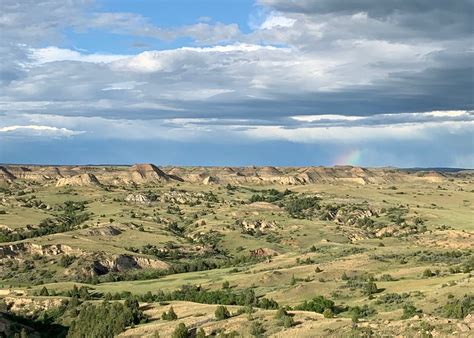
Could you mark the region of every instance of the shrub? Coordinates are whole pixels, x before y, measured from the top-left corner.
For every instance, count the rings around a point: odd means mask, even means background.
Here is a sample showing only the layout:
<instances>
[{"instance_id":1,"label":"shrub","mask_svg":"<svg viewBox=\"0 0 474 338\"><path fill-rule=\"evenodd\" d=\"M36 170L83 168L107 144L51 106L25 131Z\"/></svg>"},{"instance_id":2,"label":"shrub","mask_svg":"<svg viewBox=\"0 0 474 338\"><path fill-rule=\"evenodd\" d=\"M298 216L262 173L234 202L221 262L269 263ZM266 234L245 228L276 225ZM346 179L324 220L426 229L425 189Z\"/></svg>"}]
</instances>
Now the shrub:
<instances>
[{"instance_id":1,"label":"shrub","mask_svg":"<svg viewBox=\"0 0 474 338\"><path fill-rule=\"evenodd\" d=\"M377 311L373 308L370 307L366 304L361 307L358 306L352 307L349 311L352 317L355 313L357 317L357 318L368 317L373 315L377 313Z\"/></svg>"},{"instance_id":2,"label":"shrub","mask_svg":"<svg viewBox=\"0 0 474 338\"><path fill-rule=\"evenodd\" d=\"M292 277L290 281L290 285L292 285L292 286L296 284L296 279L294 275L292 275Z\"/></svg>"},{"instance_id":3,"label":"shrub","mask_svg":"<svg viewBox=\"0 0 474 338\"><path fill-rule=\"evenodd\" d=\"M201 328L197 331L196 335L196 338L206 338L206 334L203 328Z\"/></svg>"},{"instance_id":4,"label":"shrub","mask_svg":"<svg viewBox=\"0 0 474 338\"><path fill-rule=\"evenodd\" d=\"M330 309L334 314L336 311L336 307L333 301L329 300L322 296L318 296L309 301L305 301L304 303L299 305L294 308L298 310L308 311L312 311L318 313L322 313L326 310L324 309Z\"/></svg>"},{"instance_id":5,"label":"shrub","mask_svg":"<svg viewBox=\"0 0 474 338\"><path fill-rule=\"evenodd\" d=\"M422 313L422 311L418 309L414 306L410 304L408 304L403 306L403 314L401 318L402 319L406 319L410 318L414 316Z\"/></svg>"},{"instance_id":6,"label":"shrub","mask_svg":"<svg viewBox=\"0 0 474 338\"><path fill-rule=\"evenodd\" d=\"M177 320L178 318L177 314L174 311L173 307L171 306L168 312L164 311L160 319L172 321L173 320Z\"/></svg>"},{"instance_id":7,"label":"shrub","mask_svg":"<svg viewBox=\"0 0 474 338\"><path fill-rule=\"evenodd\" d=\"M275 316L276 319L282 319L289 314L287 312L285 309L286 308L279 308L276 313Z\"/></svg>"},{"instance_id":8,"label":"shrub","mask_svg":"<svg viewBox=\"0 0 474 338\"><path fill-rule=\"evenodd\" d=\"M286 211L294 218L309 218L312 214L315 209L319 209L319 203L320 199L317 197L301 197L295 198L290 200L285 206Z\"/></svg>"},{"instance_id":9,"label":"shrub","mask_svg":"<svg viewBox=\"0 0 474 338\"><path fill-rule=\"evenodd\" d=\"M60 266L65 268L69 266L75 261L76 257L74 256L67 255L63 255L60 260L59 263Z\"/></svg>"},{"instance_id":10,"label":"shrub","mask_svg":"<svg viewBox=\"0 0 474 338\"><path fill-rule=\"evenodd\" d=\"M283 321L283 325L285 328L289 328L295 325L294 320L292 316L287 315L287 316L284 317Z\"/></svg>"},{"instance_id":11,"label":"shrub","mask_svg":"<svg viewBox=\"0 0 474 338\"><path fill-rule=\"evenodd\" d=\"M190 333L189 333L188 329L184 323L180 323L175 329L173 333L172 334L172 338L187 338L191 337Z\"/></svg>"},{"instance_id":12,"label":"shrub","mask_svg":"<svg viewBox=\"0 0 474 338\"><path fill-rule=\"evenodd\" d=\"M217 320L223 320L229 318L230 318L230 314L227 308L226 307L221 305L222 306L218 306L215 311L215 316Z\"/></svg>"},{"instance_id":13,"label":"shrub","mask_svg":"<svg viewBox=\"0 0 474 338\"><path fill-rule=\"evenodd\" d=\"M334 316L334 314L332 310L328 308L326 308L323 312L324 319L325 318L333 318Z\"/></svg>"},{"instance_id":14,"label":"shrub","mask_svg":"<svg viewBox=\"0 0 474 338\"><path fill-rule=\"evenodd\" d=\"M87 304L81 308L77 317L73 320L67 336L71 338L90 337L113 337L124 331L126 327L135 324L146 321L146 318L142 311L138 309L138 302L131 300L123 304L119 302L114 302L110 303L105 301L99 305Z\"/></svg>"},{"instance_id":15,"label":"shrub","mask_svg":"<svg viewBox=\"0 0 474 338\"><path fill-rule=\"evenodd\" d=\"M261 323L257 321L253 321L250 330L251 335L258 337L262 335L265 331L264 327L263 327L262 323Z\"/></svg>"},{"instance_id":16,"label":"shrub","mask_svg":"<svg viewBox=\"0 0 474 338\"><path fill-rule=\"evenodd\" d=\"M365 284L363 291L364 294L369 296L373 294L378 292L379 290L377 286L373 281L370 281Z\"/></svg>"},{"instance_id":17,"label":"shrub","mask_svg":"<svg viewBox=\"0 0 474 338\"><path fill-rule=\"evenodd\" d=\"M428 278L433 276L435 274L429 269L425 269L423 272L422 277L424 278Z\"/></svg>"},{"instance_id":18,"label":"shrub","mask_svg":"<svg viewBox=\"0 0 474 338\"><path fill-rule=\"evenodd\" d=\"M380 279L382 281L396 281L396 279L392 276L389 274L385 274L381 276Z\"/></svg>"},{"instance_id":19,"label":"shrub","mask_svg":"<svg viewBox=\"0 0 474 338\"><path fill-rule=\"evenodd\" d=\"M463 319L466 315L470 313L474 313L474 295L466 295L461 299L450 299L447 304L442 307L442 312L444 316L451 318Z\"/></svg>"}]
</instances>

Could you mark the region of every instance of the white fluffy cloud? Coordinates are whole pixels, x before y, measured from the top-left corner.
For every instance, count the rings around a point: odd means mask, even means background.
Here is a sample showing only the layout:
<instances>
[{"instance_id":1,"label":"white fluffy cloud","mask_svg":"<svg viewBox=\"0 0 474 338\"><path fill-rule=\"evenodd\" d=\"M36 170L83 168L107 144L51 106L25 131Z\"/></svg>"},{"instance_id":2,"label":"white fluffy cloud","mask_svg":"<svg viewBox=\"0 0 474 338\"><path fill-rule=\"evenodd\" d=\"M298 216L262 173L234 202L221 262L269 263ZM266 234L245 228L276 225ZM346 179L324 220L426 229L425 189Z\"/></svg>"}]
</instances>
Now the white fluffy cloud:
<instances>
[{"instance_id":1,"label":"white fluffy cloud","mask_svg":"<svg viewBox=\"0 0 474 338\"><path fill-rule=\"evenodd\" d=\"M7 134L10 136L26 136L57 137L68 137L76 135L83 134L85 131L76 131L65 128L61 128L49 126L39 125L14 125L10 126L0 127L0 133Z\"/></svg>"},{"instance_id":2,"label":"white fluffy cloud","mask_svg":"<svg viewBox=\"0 0 474 338\"><path fill-rule=\"evenodd\" d=\"M38 64L42 64L50 62L65 61L77 61L81 62L102 63L107 63L129 57L125 55L101 54L83 54L78 51L61 48L52 46L44 48L30 48L30 57L34 63Z\"/></svg>"}]
</instances>

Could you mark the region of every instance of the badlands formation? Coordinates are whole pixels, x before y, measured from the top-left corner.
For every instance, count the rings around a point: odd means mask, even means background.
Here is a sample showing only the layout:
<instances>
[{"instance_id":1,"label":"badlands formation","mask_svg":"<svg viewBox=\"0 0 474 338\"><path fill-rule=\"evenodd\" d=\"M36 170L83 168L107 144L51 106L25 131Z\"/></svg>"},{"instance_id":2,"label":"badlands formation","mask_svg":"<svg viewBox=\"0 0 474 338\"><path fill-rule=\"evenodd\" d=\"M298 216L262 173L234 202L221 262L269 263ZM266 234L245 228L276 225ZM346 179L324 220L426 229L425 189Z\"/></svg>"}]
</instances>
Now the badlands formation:
<instances>
[{"instance_id":1,"label":"badlands formation","mask_svg":"<svg viewBox=\"0 0 474 338\"><path fill-rule=\"evenodd\" d=\"M92 186L109 185L183 182L209 184L262 184L299 185L319 183L332 183L343 182L361 184L369 184L419 182L441 182L447 179L447 174L434 171L420 171L412 172L390 168L364 168L349 166L321 167L192 167L165 167L159 168L152 164L136 164L132 166L64 166L6 165L0 166L0 183L11 183L18 179L29 181L35 181L47 184L52 183L59 187L64 186Z\"/></svg>"}]
</instances>

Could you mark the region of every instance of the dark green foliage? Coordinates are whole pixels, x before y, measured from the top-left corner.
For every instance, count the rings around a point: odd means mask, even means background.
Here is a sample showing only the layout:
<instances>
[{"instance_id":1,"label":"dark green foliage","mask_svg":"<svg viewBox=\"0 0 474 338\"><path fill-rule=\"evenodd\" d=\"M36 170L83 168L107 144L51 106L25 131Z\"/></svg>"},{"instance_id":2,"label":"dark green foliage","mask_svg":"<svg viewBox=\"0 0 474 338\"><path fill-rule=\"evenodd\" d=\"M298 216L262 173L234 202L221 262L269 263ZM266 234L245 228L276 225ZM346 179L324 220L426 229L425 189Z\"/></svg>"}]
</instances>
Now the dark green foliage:
<instances>
[{"instance_id":1,"label":"dark green foliage","mask_svg":"<svg viewBox=\"0 0 474 338\"><path fill-rule=\"evenodd\" d=\"M387 305L400 304L404 303L409 297L409 294L405 293L400 294L394 293L386 293L388 294L381 295L376 302L376 304L385 304Z\"/></svg>"},{"instance_id":2,"label":"dark green foliage","mask_svg":"<svg viewBox=\"0 0 474 338\"><path fill-rule=\"evenodd\" d=\"M74 285L72 290L70 290L65 294L70 297L75 297L79 299L88 300L89 300L92 298L90 294L89 295L88 287L84 286L82 286L79 288L78 289L76 285Z\"/></svg>"},{"instance_id":3,"label":"dark green foliage","mask_svg":"<svg viewBox=\"0 0 474 338\"><path fill-rule=\"evenodd\" d=\"M304 303L299 305L295 307L296 310L311 311L319 313L323 313L325 309L330 309L333 313L337 313L339 311L338 310L333 301L326 298L322 296L318 296L309 301L305 301Z\"/></svg>"},{"instance_id":4,"label":"dark green foliage","mask_svg":"<svg viewBox=\"0 0 474 338\"><path fill-rule=\"evenodd\" d=\"M459 319L463 319L467 315L474 312L474 295L466 295L461 299L450 299L441 309L441 313L446 317Z\"/></svg>"},{"instance_id":5,"label":"dark green foliage","mask_svg":"<svg viewBox=\"0 0 474 338\"><path fill-rule=\"evenodd\" d=\"M283 318L283 325L285 328L289 328L295 325L295 324L294 320L292 316L291 316L288 315Z\"/></svg>"},{"instance_id":6,"label":"dark green foliage","mask_svg":"<svg viewBox=\"0 0 474 338\"><path fill-rule=\"evenodd\" d=\"M285 209L292 217L297 218L309 218L313 215L314 211L319 209L319 203L320 199L314 195L310 197L296 197L291 199L287 201L285 205Z\"/></svg>"},{"instance_id":7,"label":"dark green foliage","mask_svg":"<svg viewBox=\"0 0 474 338\"><path fill-rule=\"evenodd\" d=\"M65 268L71 265L76 259L76 257L71 255L63 255L60 260L58 264L61 266Z\"/></svg>"},{"instance_id":8,"label":"dark green foliage","mask_svg":"<svg viewBox=\"0 0 474 338\"><path fill-rule=\"evenodd\" d=\"M414 306L410 304L407 304L403 306L403 313L401 319L407 319L412 317L416 315L418 315L422 313L422 311L418 309Z\"/></svg>"},{"instance_id":9,"label":"dark green foliage","mask_svg":"<svg viewBox=\"0 0 474 338\"><path fill-rule=\"evenodd\" d=\"M63 224L65 227L72 228L84 222L89 219L89 213L84 213L86 202L82 202L66 201L59 209L63 212L57 218L59 222Z\"/></svg>"},{"instance_id":10,"label":"dark green foliage","mask_svg":"<svg viewBox=\"0 0 474 338\"><path fill-rule=\"evenodd\" d=\"M138 302L132 300L123 304L118 302L109 302L105 301L99 305L87 304L81 308L77 317L72 323L68 333L68 337L113 337L124 331L127 326L144 322L146 318L141 310L138 309Z\"/></svg>"},{"instance_id":11,"label":"dark green foliage","mask_svg":"<svg viewBox=\"0 0 474 338\"><path fill-rule=\"evenodd\" d=\"M288 315L288 314L285 308L279 308L276 313L275 316L276 319L281 319Z\"/></svg>"},{"instance_id":12,"label":"dark green foliage","mask_svg":"<svg viewBox=\"0 0 474 338\"><path fill-rule=\"evenodd\" d=\"M167 313L166 311L162 313L161 318L162 320L166 320L170 321L177 320L178 318L178 317L174 310L172 305Z\"/></svg>"},{"instance_id":13,"label":"dark green foliage","mask_svg":"<svg viewBox=\"0 0 474 338\"><path fill-rule=\"evenodd\" d=\"M47 288L45 287L43 287L40 291L39 295L42 296L49 296L49 293Z\"/></svg>"},{"instance_id":14,"label":"dark green foliage","mask_svg":"<svg viewBox=\"0 0 474 338\"><path fill-rule=\"evenodd\" d=\"M35 337L37 333L42 337L56 337L61 338L66 337L68 331L67 327L63 326L61 322L61 318L69 307L66 303L57 308L44 311L36 311L32 314L23 316L18 315L8 311L6 304L2 302L1 304L5 304L5 307L2 306L0 315L0 319L5 320L11 324L10 328L14 331L16 326L18 328L17 333L13 332L15 337L28 337L29 329L25 330L20 325L24 325L36 332ZM7 337L1 333L0 336Z\"/></svg>"},{"instance_id":15,"label":"dark green foliage","mask_svg":"<svg viewBox=\"0 0 474 338\"><path fill-rule=\"evenodd\" d=\"M283 326L286 328L288 328L294 326L295 324L294 320L292 315L288 314L288 313L285 308L279 308L275 316L275 318L279 320L279 325Z\"/></svg>"},{"instance_id":16,"label":"dark green foliage","mask_svg":"<svg viewBox=\"0 0 474 338\"><path fill-rule=\"evenodd\" d=\"M263 297L257 297L253 289L248 288L238 292L235 292L231 289L207 291L198 286L194 286L186 285L172 292L164 292L160 290L155 294L149 293L139 296L137 296L140 301L147 302L164 302L176 300L208 304L232 305L251 306L267 309L278 309L278 303L272 299L268 299ZM113 299L119 299L128 297L127 293L123 295L117 293L110 296Z\"/></svg>"},{"instance_id":17,"label":"dark green foliage","mask_svg":"<svg viewBox=\"0 0 474 338\"><path fill-rule=\"evenodd\" d=\"M334 313L333 312L330 308L326 308L323 312L323 316L326 318L332 318L334 317Z\"/></svg>"},{"instance_id":18,"label":"dark green foliage","mask_svg":"<svg viewBox=\"0 0 474 338\"><path fill-rule=\"evenodd\" d=\"M363 292L364 294L369 296L375 293L379 292L379 290L375 282L371 281L370 281L366 283L363 289Z\"/></svg>"},{"instance_id":19,"label":"dark green foliage","mask_svg":"<svg viewBox=\"0 0 474 338\"><path fill-rule=\"evenodd\" d=\"M433 276L435 274L429 269L425 269L423 272L422 277L424 278L428 278Z\"/></svg>"},{"instance_id":20,"label":"dark green foliage","mask_svg":"<svg viewBox=\"0 0 474 338\"><path fill-rule=\"evenodd\" d=\"M361 307L357 306L353 307L351 307L349 311L348 311L352 318L354 315L358 318L368 317L376 314L377 312L375 309L370 307L366 304Z\"/></svg>"},{"instance_id":21,"label":"dark green foliage","mask_svg":"<svg viewBox=\"0 0 474 338\"><path fill-rule=\"evenodd\" d=\"M226 307L221 305L222 306L218 306L215 311L215 316L217 320L224 320L230 318L230 313Z\"/></svg>"},{"instance_id":22,"label":"dark green foliage","mask_svg":"<svg viewBox=\"0 0 474 338\"><path fill-rule=\"evenodd\" d=\"M190 334L188 329L184 323L179 323L177 327L175 329L172 334L172 338L186 338L191 337L191 334Z\"/></svg>"},{"instance_id":23,"label":"dark green foliage","mask_svg":"<svg viewBox=\"0 0 474 338\"><path fill-rule=\"evenodd\" d=\"M405 221L405 217L409 210L405 207L401 206L399 207L392 207L387 210L387 215L389 219L389 220L397 225L401 225L406 222Z\"/></svg>"},{"instance_id":24,"label":"dark green foliage","mask_svg":"<svg viewBox=\"0 0 474 338\"><path fill-rule=\"evenodd\" d=\"M250 330L251 335L258 337L262 336L265 332L265 330L261 322L255 321L253 321Z\"/></svg>"},{"instance_id":25,"label":"dark green foliage","mask_svg":"<svg viewBox=\"0 0 474 338\"><path fill-rule=\"evenodd\" d=\"M267 202L271 203L276 202L281 200L286 196L291 194L292 193L290 190L286 189L285 191L281 192L275 189L268 189L270 190L265 190L260 194L256 194L252 195L250 199L250 203L257 202Z\"/></svg>"}]
</instances>

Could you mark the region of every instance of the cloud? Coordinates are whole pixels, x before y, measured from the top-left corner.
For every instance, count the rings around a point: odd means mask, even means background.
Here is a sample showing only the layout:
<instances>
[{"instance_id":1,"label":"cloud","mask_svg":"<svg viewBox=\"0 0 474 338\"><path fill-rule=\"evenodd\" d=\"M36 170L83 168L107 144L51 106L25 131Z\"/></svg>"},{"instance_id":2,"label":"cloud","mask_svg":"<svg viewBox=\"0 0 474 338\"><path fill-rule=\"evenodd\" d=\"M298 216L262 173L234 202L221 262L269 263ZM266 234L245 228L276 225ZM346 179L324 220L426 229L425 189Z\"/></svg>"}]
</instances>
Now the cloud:
<instances>
[{"instance_id":1,"label":"cloud","mask_svg":"<svg viewBox=\"0 0 474 338\"><path fill-rule=\"evenodd\" d=\"M131 56L124 55L102 54L83 54L77 51L68 49L59 48L52 46L44 48L30 48L30 58L33 62L37 64L41 64L50 62L67 61L92 62L90 63L107 63L126 58Z\"/></svg>"},{"instance_id":2,"label":"cloud","mask_svg":"<svg viewBox=\"0 0 474 338\"><path fill-rule=\"evenodd\" d=\"M78 135L82 137L97 139L135 139L148 140L157 139L170 140L213 139L225 134L232 135L233 140L249 138L263 140L284 140L293 142L310 143L322 142L329 143L337 143L350 141L360 141L398 139L411 140L431 138L431 131L442 129L447 133L468 132L474 123L474 113L467 111L436 111L429 112L394 114L361 117L361 116L325 115L305 116L293 116L289 118L259 120L251 119L193 118L171 118L143 120L77 116L64 116L45 114L27 114L17 115L8 121L14 125L1 128L0 132L8 132L22 129L63 132L69 136Z\"/></svg>"},{"instance_id":3,"label":"cloud","mask_svg":"<svg viewBox=\"0 0 474 338\"><path fill-rule=\"evenodd\" d=\"M231 22L223 23L207 18L196 18L196 23L177 26L163 26L141 13L114 12L97 6L94 1L80 0L20 1L1 1L0 27L2 34L0 41L0 124L19 128L1 133L28 139L28 133L70 135L70 139L89 140L166 140L213 141L234 138L235 142L292 142L304 145L326 144L330 140L339 146L347 142L371 143L372 150L379 139L400 144L410 141L414 152L417 145L430 141L438 145L451 141L453 148L465 147L459 154L459 164L470 158L466 144L472 144L472 133L467 128L472 126L473 96L472 1L371 0L355 1L331 0L310 1L261 0L254 8L256 18L248 31ZM100 50L73 49L75 34L87 39L96 33L111 36L129 46L134 40L143 49L118 53L107 44ZM173 41L166 49L150 50L161 41ZM35 129L28 126L44 126L57 129Z\"/></svg>"},{"instance_id":4,"label":"cloud","mask_svg":"<svg viewBox=\"0 0 474 338\"><path fill-rule=\"evenodd\" d=\"M284 28L288 28L293 26L296 21L296 19L294 19L279 15L274 15L274 14L267 17L264 22L260 25L259 29L271 29L283 27Z\"/></svg>"},{"instance_id":5,"label":"cloud","mask_svg":"<svg viewBox=\"0 0 474 338\"><path fill-rule=\"evenodd\" d=\"M422 139L432 139L432 135L438 131L442 130L447 133L457 133L461 132L466 133L474 127L474 121L465 122L434 122L422 124L417 124L413 123L407 124L368 126L361 126L309 127L287 128L279 126L259 126L246 130L245 134L255 139L266 140L284 140L293 142L308 143L329 143L354 142L385 141L389 140L394 141L400 140L407 141L416 141Z\"/></svg>"},{"instance_id":6,"label":"cloud","mask_svg":"<svg viewBox=\"0 0 474 338\"><path fill-rule=\"evenodd\" d=\"M367 18L373 19L389 24L394 23L401 28L406 28L421 37L427 37L435 39L442 39L459 35L469 36L473 30L471 18L474 7L474 3L470 0L459 0L454 3L442 0L427 1L423 0L390 0L386 1L368 0L317 0L300 0L296 1L276 0L259 0L260 3L286 14L290 13L311 16L331 15L336 16L351 16L355 15L362 19Z\"/></svg>"},{"instance_id":7,"label":"cloud","mask_svg":"<svg viewBox=\"0 0 474 338\"><path fill-rule=\"evenodd\" d=\"M0 133L4 133L9 135L18 136L36 136L59 137L68 137L83 134L85 131L76 131L65 128L60 128L48 126L40 125L11 125L13 126L0 127Z\"/></svg>"}]
</instances>

